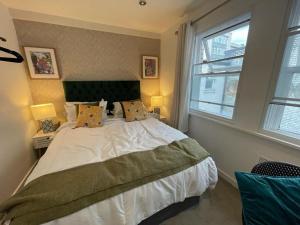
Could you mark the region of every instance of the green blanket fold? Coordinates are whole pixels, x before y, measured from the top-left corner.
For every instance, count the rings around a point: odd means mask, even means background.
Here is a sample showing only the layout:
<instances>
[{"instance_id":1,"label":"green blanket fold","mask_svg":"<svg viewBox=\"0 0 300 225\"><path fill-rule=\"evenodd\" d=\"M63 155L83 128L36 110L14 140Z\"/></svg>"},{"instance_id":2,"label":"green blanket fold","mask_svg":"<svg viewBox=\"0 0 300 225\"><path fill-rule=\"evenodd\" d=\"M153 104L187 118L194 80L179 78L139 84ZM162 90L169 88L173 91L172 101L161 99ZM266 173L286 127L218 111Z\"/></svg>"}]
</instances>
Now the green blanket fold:
<instances>
[{"instance_id":1,"label":"green blanket fold","mask_svg":"<svg viewBox=\"0 0 300 225\"><path fill-rule=\"evenodd\" d=\"M199 163L210 155L194 140L188 138L180 141L175 141L168 145L158 147L153 150L132 153L124 155L105 161L81 166L45 175L38 178L32 181L24 187L16 194L0 205L0 214L6 218L12 220L11 225L36 225L60 218L75 212L98 202L145 184L177 173Z\"/></svg>"}]
</instances>

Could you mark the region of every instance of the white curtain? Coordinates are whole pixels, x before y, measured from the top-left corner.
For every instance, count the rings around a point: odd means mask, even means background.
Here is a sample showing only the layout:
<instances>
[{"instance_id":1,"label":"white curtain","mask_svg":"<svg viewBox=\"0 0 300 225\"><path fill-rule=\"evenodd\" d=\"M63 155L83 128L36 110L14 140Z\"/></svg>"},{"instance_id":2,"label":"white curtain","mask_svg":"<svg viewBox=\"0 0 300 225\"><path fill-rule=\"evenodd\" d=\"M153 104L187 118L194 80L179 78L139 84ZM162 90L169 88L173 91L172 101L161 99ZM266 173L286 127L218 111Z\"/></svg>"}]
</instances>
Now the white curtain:
<instances>
[{"instance_id":1,"label":"white curtain","mask_svg":"<svg viewBox=\"0 0 300 225\"><path fill-rule=\"evenodd\" d=\"M173 96L173 104L171 114L171 122L173 126L183 132L188 132L189 108L190 89L191 81L191 63L193 52L194 36L194 30L190 23L185 23L180 25L178 32L178 36L177 55L176 61L175 80Z\"/></svg>"}]
</instances>

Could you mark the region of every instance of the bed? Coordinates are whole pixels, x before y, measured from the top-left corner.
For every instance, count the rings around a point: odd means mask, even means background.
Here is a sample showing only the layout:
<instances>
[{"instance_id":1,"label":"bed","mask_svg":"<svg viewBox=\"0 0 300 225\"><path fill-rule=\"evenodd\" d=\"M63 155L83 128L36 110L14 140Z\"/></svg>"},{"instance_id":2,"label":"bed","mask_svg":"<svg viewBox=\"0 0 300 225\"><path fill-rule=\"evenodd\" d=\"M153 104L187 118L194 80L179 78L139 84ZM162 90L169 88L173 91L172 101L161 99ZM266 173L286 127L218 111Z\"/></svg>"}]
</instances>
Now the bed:
<instances>
[{"instance_id":1,"label":"bed","mask_svg":"<svg viewBox=\"0 0 300 225\"><path fill-rule=\"evenodd\" d=\"M187 207L198 202L199 196L209 188L213 188L217 182L217 171L213 158L209 157L198 164L178 173L135 188L102 201L69 215L44 224L47 225L64 225L68 224L77 225L87 224L92 225L126 225L149 224L159 224L162 220ZM59 129L55 137L44 156L40 160L25 184L43 175L86 164L104 161L115 157L133 152L146 151L161 145L166 145L175 140L181 140L188 136L153 118L140 121L128 122L121 118L106 119L102 128L80 128L74 129L74 123L64 123ZM64 81L66 101L78 101L82 102L95 101L103 98L108 101L108 110L113 110L112 102L117 101L131 100L140 98L140 86L139 81L91 81L87 82L81 81Z\"/></svg>"}]
</instances>

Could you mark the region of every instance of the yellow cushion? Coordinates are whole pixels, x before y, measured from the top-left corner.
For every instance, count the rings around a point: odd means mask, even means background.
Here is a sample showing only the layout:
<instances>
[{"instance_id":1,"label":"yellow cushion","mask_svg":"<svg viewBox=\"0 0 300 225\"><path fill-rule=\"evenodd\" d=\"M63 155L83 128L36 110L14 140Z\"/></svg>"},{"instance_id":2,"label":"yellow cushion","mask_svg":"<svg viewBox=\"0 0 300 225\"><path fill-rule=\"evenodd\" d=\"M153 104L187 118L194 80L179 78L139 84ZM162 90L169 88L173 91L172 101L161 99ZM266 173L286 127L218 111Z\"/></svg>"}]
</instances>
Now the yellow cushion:
<instances>
[{"instance_id":1,"label":"yellow cushion","mask_svg":"<svg viewBox=\"0 0 300 225\"><path fill-rule=\"evenodd\" d=\"M87 127L91 128L98 127L102 126L102 114L103 108L98 106L86 105L80 104L79 107L77 121L77 126L75 127Z\"/></svg>"},{"instance_id":2,"label":"yellow cushion","mask_svg":"<svg viewBox=\"0 0 300 225\"><path fill-rule=\"evenodd\" d=\"M147 118L147 111L143 103L139 100L134 100L136 101L128 101L122 102L123 110L124 108L125 118L126 122L130 122L136 120L143 120Z\"/></svg>"}]
</instances>

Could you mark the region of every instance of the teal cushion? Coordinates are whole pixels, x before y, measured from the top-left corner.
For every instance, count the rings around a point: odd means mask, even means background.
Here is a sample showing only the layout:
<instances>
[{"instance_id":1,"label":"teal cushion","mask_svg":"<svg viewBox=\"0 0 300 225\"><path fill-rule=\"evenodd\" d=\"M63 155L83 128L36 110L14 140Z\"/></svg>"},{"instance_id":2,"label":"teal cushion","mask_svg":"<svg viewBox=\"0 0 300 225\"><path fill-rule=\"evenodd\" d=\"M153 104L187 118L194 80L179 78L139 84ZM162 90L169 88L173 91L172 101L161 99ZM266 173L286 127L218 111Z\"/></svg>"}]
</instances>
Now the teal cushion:
<instances>
[{"instance_id":1,"label":"teal cushion","mask_svg":"<svg viewBox=\"0 0 300 225\"><path fill-rule=\"evenodd\" d=\"M255 174L239 172L235 173L242 201L245 225L300 225L300 177L279 177L263 176Z\"/></svg>"}]
</instances>

